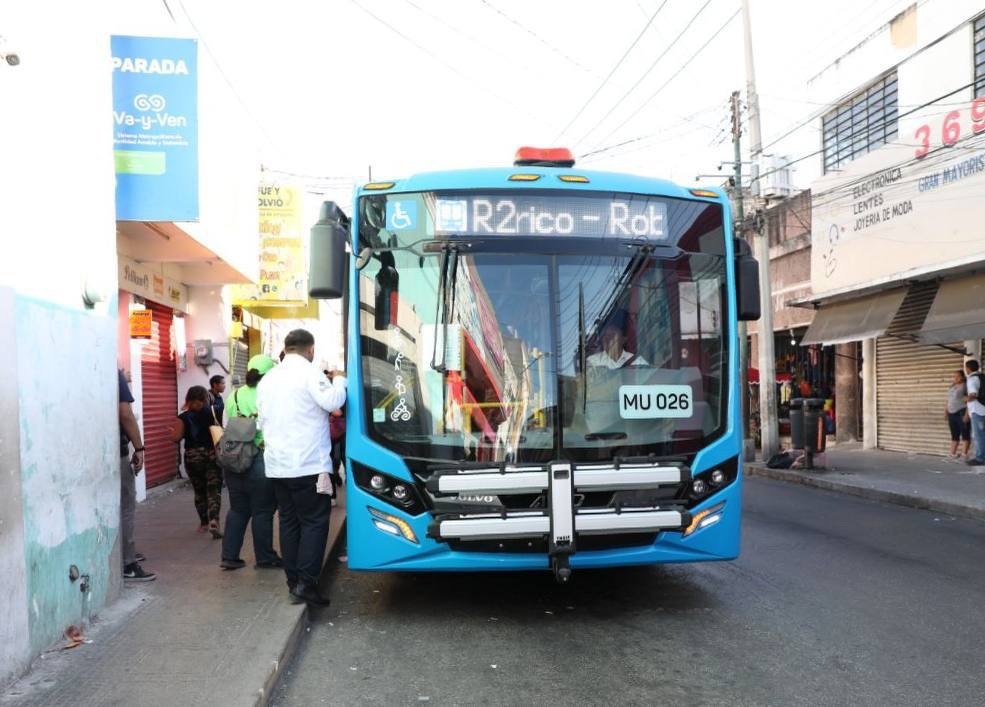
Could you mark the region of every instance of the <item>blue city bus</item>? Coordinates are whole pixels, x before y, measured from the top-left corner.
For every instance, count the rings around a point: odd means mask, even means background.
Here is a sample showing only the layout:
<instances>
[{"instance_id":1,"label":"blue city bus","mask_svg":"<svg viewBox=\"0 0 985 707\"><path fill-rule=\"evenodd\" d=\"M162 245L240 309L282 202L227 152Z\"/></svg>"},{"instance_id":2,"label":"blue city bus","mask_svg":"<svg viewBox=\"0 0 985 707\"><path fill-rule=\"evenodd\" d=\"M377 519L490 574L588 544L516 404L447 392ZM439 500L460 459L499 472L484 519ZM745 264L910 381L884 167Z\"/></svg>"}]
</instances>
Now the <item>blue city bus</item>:
<instances>
[{"instance_id":1,"label":"blue city bus","mask_svg":"<svg viewBox=\"0 0 985 707\"><path fill-rule=\"evenodd\" d=\"M690 189L657 179L576 169L569 150L521 148L513 168L438 172L364 185L357 193L351 218L329 201L311 234L311 296L344 298L349 389L346 444L348 561L350 569L376 571L552 570L562 583L578 568L734 559L739 553L742 465L737 322L759 317L758 266L742 240L734 238L729 203L722 190Z\"/></svg>"}]
</instances>

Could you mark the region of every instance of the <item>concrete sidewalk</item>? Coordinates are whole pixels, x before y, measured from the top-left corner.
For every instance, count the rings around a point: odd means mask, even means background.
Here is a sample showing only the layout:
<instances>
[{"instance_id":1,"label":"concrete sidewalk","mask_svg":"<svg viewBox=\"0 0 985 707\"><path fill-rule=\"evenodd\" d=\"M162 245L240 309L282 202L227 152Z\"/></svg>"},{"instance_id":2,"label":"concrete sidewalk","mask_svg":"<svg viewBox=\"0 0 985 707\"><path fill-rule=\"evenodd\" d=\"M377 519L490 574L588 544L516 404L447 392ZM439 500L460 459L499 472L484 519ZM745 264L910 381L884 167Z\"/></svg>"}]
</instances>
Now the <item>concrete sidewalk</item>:
<instances>
[{"instance_id":1,"label":"concrete sidewalk","mask_svg":"<svg viewBox=\"0 0 985 707\"><path fill-rule=\"evenodd\" d=\"M30 672L0 695L0 704L60 706L65 705L264 705L281 669L288 662L307 625L308 608L289 603L283 570L255 570L249 530L241 556L248 566L236 571L220 571L220 542L198 533L192 491L183 481L152 492L148 500L137 508L137 548L148 557L142 566L158 575L156 582L126 584L119 600L102 612L98 621L84 631L92 643L64 651L56 647L35 661ZM344 499L333 510L328 554L330 559L344 524ZM229 506L224 496L223 511Z\"/></svg>"},{"instance_id":2,"label":"concrete sidewalk","mask_svg":"<svg viewBox=\"0 0 985 707\"><path fill-rule=\"evenodd\" d=\"M861 449L859 443L829 448L826 454L826 469L810 471L795 469L768 469L762 462L746 463L745 470L751 475L788 481L890 503L929 510L945 514L981 520L985 520L985 467L969 467L962 461L933 456Z\"/></svg>"}]
</instances>

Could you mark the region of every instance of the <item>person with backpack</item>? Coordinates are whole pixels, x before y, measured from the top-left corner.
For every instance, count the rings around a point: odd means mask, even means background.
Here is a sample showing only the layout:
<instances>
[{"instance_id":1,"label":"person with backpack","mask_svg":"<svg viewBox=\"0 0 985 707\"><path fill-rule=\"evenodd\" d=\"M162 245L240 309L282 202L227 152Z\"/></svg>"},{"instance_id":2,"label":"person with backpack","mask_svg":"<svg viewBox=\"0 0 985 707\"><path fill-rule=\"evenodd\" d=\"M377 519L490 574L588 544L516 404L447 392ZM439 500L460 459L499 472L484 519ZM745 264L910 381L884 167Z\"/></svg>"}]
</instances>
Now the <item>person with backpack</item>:
<instances>
[{"instance_id":1,"label":"person with backpack","mask_svg":"<svg viewBox=\"0 0 985 707\"><path fill-rule=\"evenodd\" d=\"M271 356L260 354L249 359L245 385L238 388L226 402L226 430L217 447L218 464L222 467L229 495L230 507L226 520L220 565L225 570L234 570L246 566L240 556L247 525L251 525L256 569L279 568L284 565L273 547L273 520L276 504L273 482L265 474L263 434L257 428L257 385L275 365Z\"/></svg>"},{"instance_id":2,"label":"person with backpack","mask_svg":"<svg viewBox=\"0 0 985 707\"><path fill-rule=\"evenodd\" d=\"M985 405L982 401L985 397L985 388L979 362L973 358L965 362L965 369L967 374L966 387L967 414L971 425L971 435L974 443L975 451L974 458L968 459L967 464L975 466L985 465Z\"/></svg>"}]
</instances>

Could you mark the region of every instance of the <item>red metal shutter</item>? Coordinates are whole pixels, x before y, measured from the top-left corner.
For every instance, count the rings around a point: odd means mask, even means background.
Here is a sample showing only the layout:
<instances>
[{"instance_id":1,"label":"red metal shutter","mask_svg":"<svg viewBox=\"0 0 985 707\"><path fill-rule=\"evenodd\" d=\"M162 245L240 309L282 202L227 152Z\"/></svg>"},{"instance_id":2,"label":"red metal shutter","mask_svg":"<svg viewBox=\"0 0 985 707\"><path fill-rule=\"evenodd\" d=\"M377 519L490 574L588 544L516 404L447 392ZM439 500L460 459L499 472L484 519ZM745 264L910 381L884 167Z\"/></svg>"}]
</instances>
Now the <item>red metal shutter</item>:
<instances>
[{"instance_id":1,"label":"red metal shutter","mask_svg":"<svg viewBox=\"0 0 985 707\"><path fill-rule=\"evenodd\" d=\"M147 301L145 306L152 311L152 339L143 348L141 365L142 377L142 400L145 461L148 487L169 481L176 475L179 461L177 445L170 441L170 431L177 413L177 373L171 345L171 336L173 312L171 308Z\"/></svg>"}]
</instances>

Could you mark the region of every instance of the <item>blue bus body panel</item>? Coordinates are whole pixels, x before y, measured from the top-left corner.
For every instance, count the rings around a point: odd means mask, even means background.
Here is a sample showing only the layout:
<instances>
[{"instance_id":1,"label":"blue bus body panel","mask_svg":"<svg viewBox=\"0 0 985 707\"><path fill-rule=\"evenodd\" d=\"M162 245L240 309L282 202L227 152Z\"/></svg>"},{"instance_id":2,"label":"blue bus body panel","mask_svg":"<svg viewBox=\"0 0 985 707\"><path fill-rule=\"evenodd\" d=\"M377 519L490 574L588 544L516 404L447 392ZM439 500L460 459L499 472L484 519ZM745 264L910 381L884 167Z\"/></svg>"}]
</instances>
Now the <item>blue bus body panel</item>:
<instances>
[{"instance_id":1,"label":"blue bus body panel","mask_svg":"<svg viewBox=\"0 0 985 707\"><path fill-rule=\"evenodd\" d=\"M726 251L728 321L731 325L728 370L730 380L726 431L696 455L691 471L698 474L732 458L740 457L738 476L734 482L692 509L692 514L725 501L720 521L685 538L678 532L661 532L652 545L606 550L576 552L571 558L571 568L594 568L629 565L735 559L739 554L742 481L740 412L738 402L738 341L735 328L736 304L731 209L729 201L722 189L702 187L716 193L718 198L696 197L687 189L668 181L626 174L539 167L517 167L439 172L416 175L397 182L389 190L358 190L352 221L353 253L357 252L358 198L365 195L429 191L466 190L489 191L499 189L522 190L550 189L577 192L623 192L721 203ZM357 487L349 473L347 484L347 524L349 567L356 570L379 571L473 571L549 569L547 554L472 552L456 551L426 536L431 514L425 513L415 517L376 499ZM356 461L400 479L414 481L402 458L369 438L365 426L358 305L349 307L348 331L349 413L347 417L346 448L347 462ZM377 530L367 509L371 507L407 521L417 537L418 544ZM353 256L350 261L349 302L358 302L358 274ZM535 182L510 182L509 176L517 173L542 175ZM566 183L557 178L564 173L588 177L589 183Z\"/></svg>"}]
</instances>

